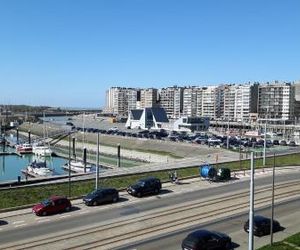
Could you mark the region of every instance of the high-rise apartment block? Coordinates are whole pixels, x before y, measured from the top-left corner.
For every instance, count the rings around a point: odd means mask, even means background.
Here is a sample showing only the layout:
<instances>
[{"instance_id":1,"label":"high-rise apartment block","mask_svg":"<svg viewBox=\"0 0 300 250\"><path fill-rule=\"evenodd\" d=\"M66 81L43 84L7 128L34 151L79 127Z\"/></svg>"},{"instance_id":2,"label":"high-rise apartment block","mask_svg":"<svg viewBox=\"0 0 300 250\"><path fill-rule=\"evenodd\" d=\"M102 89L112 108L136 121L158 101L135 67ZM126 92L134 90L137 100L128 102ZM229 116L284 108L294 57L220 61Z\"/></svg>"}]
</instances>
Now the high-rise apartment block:
<instances>
[{"instance_id":1,"label":"high-rise apartment block","mask_svg":"<svg viewBox=\"0 0 300 250\"><path fill-rule=\"evenodd\" d=\"M183 105L182 114L185 116L193 117L196 116L201 116L202 114L202 89L199 87L187 87L183 89Z\"/></svg>"},{"instance_id":2,"label":"high-rise apartment block","mask_svg":"<svg viewBox=\"0 0 300 250\"><path fill-rule=\"evenodd\" d=\"M162 88L160 91L160 106L165 109L166 115L167 113L168 118L179 118L182 112L183 100L183 88L175 86L174 87Z\"/></svg>"},{"instance_id":3,"label":"high-rise apartment block","mask_svg":"<svg viewBox=\"0 0 300 250\"><path fill-rule=\"evenodd\" d=\"M294 118L295 89L295 86L290 83L280 83L276 82L274 83L270 83L259 85L258 90L258 113L259 119L264 119L285 120L293 120Z\"/></svg>"},{"instance_id":4,"label":"high-rise apartment block","mask_svg":"<svg viewBox=\"0 0 300 250\"><path fill-rule=\"evenodd\" d=\"M106 102L107 106L106 110L108 110L112 113L117 115L126 116L127 116L129 111L136 108L137 102L137 96L138 90L133 88L111 87L106 93Z\"/></svg>"},{"instance_id":5,"label":"high-rise apartment block","mask_svg":"<svg viewBox=\"0 0 300 250\"><path fill-rule=\"evenodd\" d=\"M158 104L158 90L154 88L149 88L147 89L141 89L140 92L140 108L147 108L156 107Z\"/></svg>"},{"instance_id":6,"label":"high-rise apartment block","mask_svg":"<svg viewBox=\"0 0 300 250\"><path fill-rule=\"evenodd\" d=\"M143 89L112 87L106 93L106 110L118 115L126 116L131 109L142 108L160 107L164 108L168 118L176 119L182 116L193 117L207 117L211 119L216 119L243 122L247 122L254 117L259 119L290 120L295 119L295 115L300 115L300 81L297 84L273 82L275 83L258 84L260 83L235 84L203 87L196 86L178 87L176 86L158 89L153 88ZM298 95L295 102L295 88Z\"/></svg>"}]
</instances>

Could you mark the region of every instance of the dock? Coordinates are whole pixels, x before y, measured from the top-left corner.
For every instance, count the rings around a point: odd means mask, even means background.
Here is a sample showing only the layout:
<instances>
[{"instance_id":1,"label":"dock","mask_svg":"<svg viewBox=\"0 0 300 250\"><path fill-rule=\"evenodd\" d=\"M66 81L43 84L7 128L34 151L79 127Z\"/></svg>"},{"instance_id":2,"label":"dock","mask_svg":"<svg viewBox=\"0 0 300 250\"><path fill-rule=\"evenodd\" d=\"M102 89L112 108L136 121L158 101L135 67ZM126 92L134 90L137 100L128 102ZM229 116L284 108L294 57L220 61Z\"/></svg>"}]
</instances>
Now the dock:
<instances>
[{"instance_id":1,"label":"dock","mask_svg":"<svg viewBox=\"0 0 300 250\"><path fill-rule=\"evenodd\" d=\"M20 153L16 152L0 152L0 156L1 156L16 155L20 157L22 157L22 155Z\"/></svg>"}]
</instances>

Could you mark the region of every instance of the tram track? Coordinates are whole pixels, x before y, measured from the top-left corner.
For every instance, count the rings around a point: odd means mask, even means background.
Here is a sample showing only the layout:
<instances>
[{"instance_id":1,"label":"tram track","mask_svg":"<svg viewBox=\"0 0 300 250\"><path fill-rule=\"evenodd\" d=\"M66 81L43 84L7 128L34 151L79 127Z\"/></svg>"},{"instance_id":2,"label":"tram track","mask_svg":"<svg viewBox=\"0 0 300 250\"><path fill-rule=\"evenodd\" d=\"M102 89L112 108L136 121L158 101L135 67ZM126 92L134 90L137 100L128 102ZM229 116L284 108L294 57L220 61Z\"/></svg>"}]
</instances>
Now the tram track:
<instances>
[{"instance_id":1,"label":"tram track","mask_svg":"<svg viewBox=\"0 0 300 250\"><path fill-rule=\"evenodd\" d=\"M53 235L46 238L24 242L20 244L6 245L5 249L36 249L51 245L55 246L59 249L112 249L113 245L119 245L123 242L130 242L131 239L137 240L139 237L150 236L168 231L174 231L181 227L185 227L209 219L213 219L227 215L248 208L249 202L247 198L249 197L249 191L242 191L242 192L217 196L213 198L205 200L199 200L188 204L184 203L177 206L167 207L162 210L150 212L143 215L138 214L132 218L125 218L122 220L112 222L102 225L89 228L84 230L57 235ZM275 187L275 199L278 200L286 199L288 197L296 197L300 192L300 185L299 181L290 181L292 182L277 184ZM270 201L270 194L272 187L261 187L256 189L255 196L255 206L262 206ZM79 240L83 237L94 239L84 243ZM67 241L70 247L65 246ZM188 215L185 211L189 211Z\"/></svg>"}]
</instances>

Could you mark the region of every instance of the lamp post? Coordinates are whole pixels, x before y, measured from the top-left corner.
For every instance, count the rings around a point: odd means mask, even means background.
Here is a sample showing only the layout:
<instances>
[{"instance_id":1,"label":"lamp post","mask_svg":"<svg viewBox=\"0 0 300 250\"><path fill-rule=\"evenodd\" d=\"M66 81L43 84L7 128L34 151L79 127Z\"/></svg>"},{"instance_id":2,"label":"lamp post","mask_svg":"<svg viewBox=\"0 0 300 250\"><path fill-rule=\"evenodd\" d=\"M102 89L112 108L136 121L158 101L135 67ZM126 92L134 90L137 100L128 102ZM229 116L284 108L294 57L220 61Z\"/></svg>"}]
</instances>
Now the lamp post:
<instances>
[{"instance_id":1,"label":"lamp post","mask_svg":"<svg viewBox=\"0 0 300 250\"><path fill-rule=\"evenodd\" d=\"M274 195L275 189L274 191L275 187L274 188L275 180L275 154L274 152L273 158L273 162L272 179L272 193L271 210L271 215L270 232L270 244L273 245L273 228L274 212Z\"/></svg>"},{"instance_id":2,"label":"lamp post","mask_svg":"<svg viewBox=\"0 0 300 250\"><path fill-rule=\"evenodd\" d=\"M69 167L68 172L68 188L69 198L71 195L71 135L69 132L69 160L68 164L69 162L68 167Z\"/></svg>"},{"instance_id":3,"label":"lamp post","mask_svg":"<svg viewBox=\"0 0 300 250\"><path fill-rule=\"evenodd\" d=\"M253 228L254 210L254 163L254 155L252 151L251 153L251 171L250 188L250 203L249 220L249 250L253 250L254 248L253 244L254 240L253 232Z\"/></svg>"},{"instance_id":4,"label":"lamp post","mask_svg":"<svg viewBox=\"0 0 300 250\"><path fill-rule=\"evenodd\" d=\"M264 142L263 157L263 167L265 167L266 163L266 141L267 133L266 135L267 127L267 120L265 121L264 136Z\"/></svg>"},{"instance_id":5,"label":"lamp post","mask_svg":"<svg viewBox=\"0 0 300 250\"><path fill-rule=\"evenodd\" d=\"M95 189L98 189L99 177L99 131L97 134L97 152L96 167L96 178Z\"/></svg>"},{"instance_id":6,"label":"lamp post","mask_svg":"<svg viewBox=\"0 0 300 250\"><path fill-rule=\"evenodd\" d=\"M228 117L227 131L227 149L229 149L229 119Z\"/></svg>"}]
</instances>

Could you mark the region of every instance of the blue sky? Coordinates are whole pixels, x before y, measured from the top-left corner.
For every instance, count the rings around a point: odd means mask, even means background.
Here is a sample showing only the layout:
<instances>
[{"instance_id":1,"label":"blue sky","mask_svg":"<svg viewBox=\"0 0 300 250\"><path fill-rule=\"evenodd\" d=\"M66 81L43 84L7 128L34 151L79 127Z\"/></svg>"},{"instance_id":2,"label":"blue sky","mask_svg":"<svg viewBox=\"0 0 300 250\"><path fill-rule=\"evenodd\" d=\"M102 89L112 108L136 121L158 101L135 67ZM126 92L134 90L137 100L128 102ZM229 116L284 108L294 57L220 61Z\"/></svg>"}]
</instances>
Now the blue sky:
<instances>
[{"instance_id":1,"label":"blue sky","mask_svg":"<svg viewBox=\"0 0 300 250\"><path fill-rule=\"evenodd\" d=\"M125 0L0 0L0 103L60 106L91 107L102 107L105 102L105 90L112 86L149 87L164 87L174 85L205 85L254 81L293 80L300 80L300 0L294 0Z\"/></svg>"}]
</instances>

